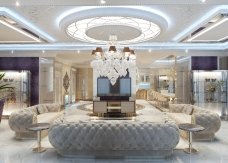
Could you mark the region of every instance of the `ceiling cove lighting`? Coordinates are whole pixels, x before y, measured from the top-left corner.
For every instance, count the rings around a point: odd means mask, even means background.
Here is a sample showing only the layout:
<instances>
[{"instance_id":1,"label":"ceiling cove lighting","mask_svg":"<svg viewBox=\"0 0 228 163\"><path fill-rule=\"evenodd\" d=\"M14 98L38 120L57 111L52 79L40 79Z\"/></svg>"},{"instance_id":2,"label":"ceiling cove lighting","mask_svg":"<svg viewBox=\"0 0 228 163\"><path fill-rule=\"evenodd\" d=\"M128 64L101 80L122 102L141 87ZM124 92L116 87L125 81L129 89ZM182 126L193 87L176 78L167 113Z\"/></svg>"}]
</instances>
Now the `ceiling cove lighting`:
<instances>
[{"instance_id":1,"label":"ceiling cove lighting","mask_svg":"<svg viewBox=\"0 0 228 163\"><path fill-rule=\"evenodd\" d=\"M228 11L228 5L222 5L220 6L219 6L211 10L203 16L190 26L183 31L181 32L173 38L173 41L179 41L189 34L190 33L191 33L198 27L203 24L207 23L210 19L210 18L214 17L220 13L220 14L223 13L227 13Z\"/></svg>"},{"instance_id":2,"label":"ceiling cove lighting","mask_svg":"<svg viewBox=\"0 0 228 163\"><path fill-rule=\"evenodd\" d=\"M95 28L93 27L108 26L123 26L132 27L140 31L140 35L138 37L128 40L119 41L117 42L121 44L125 44L141 42L152 39L158 35L159 35L161 31L160 27L156 24L152 22L145 20L137 18L131 17L111 16L109 17L96 17L80 20L69 25L66 30L67 34L73 38L76 39L86 42L103 44L107 44L108 42L109 41L95 39L88 36L87 36L86 32L90 29Z\"/></svg>"},{"instance_id":3,"label":"ceiling cove lighting","mask_svg":"<svg viewBox=\"0 0 228 163\"><path fill-rule=\"evenodd\" d=\"M116 7L110 6L84 6L82 7L78 7L70 9L65 12L64 12L56 18L56 22L55 20L56 27L60 27L61 22L68 17L72 15L76 15L77 17L82 14L80 12L88 11L87 14L91 11L96 9L99 10L104 9L113 10L113 12L117 12L118 13L120 9L123 9L130 14L131 11L129 10L134 9L137 13L137 11L141 11L144 13L139 16L144 19L145 15L150 16L155 16L156 18L161 17L167 23L169 27L173 24L169 16L157 9L151 7L139 6L114 6ZM83 15L83 17L88 17L88 15ZM93 11L93 15L97 13ZM132 15L128 15L126 16L130 16Z\"/></svg>"},{"instance_id":4,"label":"ceiling cove lighting","mask_svg":"<svg viewBox=\"0 0 228 163\"><path fill-rule=\"evenodd\" d=\"M224 17L218 21L214 23L210 26L202 30L196 34L191 37L192 38L187 39L187 41L191 41L202 35L207 32L220 25L221 25L227 21L228 21L228 17Z\"/></svg>"},{"instance_id":5,"label":"ceiling cove lighting","mask_svg":"<svg viewBox=\"0 0 228 163\"><path fill-rule=\"evenodd\" d=\"M123 77L127 75L127 72L131 71L131 70L136 68L136 56L133 50L128 47L124 47L122 51L118 50L116 46L117 38L115 35L110 35L110 41L108 51L103 52L103 49L100 47L98 47L94 50L92 50L92 55L94 59L91 63L91 67L97 72L99 76L108 77L108 78L113 86L116 82L118 78L123 76Z\"/></svg>"},{"instance_id":6,"label":"ceiling cove lighting","mask_svg":"<svg viewBox=\"0 0 228 163\"><path fill-rule=\"evenodd\" d=\"M31 31L40 36L46 40L50 41L51 42L55 42L56 40L51 36L38 28L27 20L25 19L15 12L9 9L4 7L0 7L0 14L10 18L18 23L23 25Z\"/></svg>"},{"instance_id":7,"label":"ceiling cove lighting","mask_svg":"<svg viewBox=\"0 0 228 163\"><path fill-rule=\"evenodd\" d=\"M35 37L20 29L15 27L12 25L2 20L0 20L0 23L18 32L32 39L37 42L41 42L41 40ZM6 42L8 41L3 41ZM28 42L30 42L29 40Z\"/></svg>"},{"instance_id":8,"label":"ceiling cove lighting","mask_svg":"<svg viewBox=\"0 0 228 163\"><path fill-rule=\"evenodd\" d=\"M55 43L49 44L51 43L29 44L0 44L0 51L9 51L13 50L20 51L27 51L40 50L42 51L44 49L49 51L53 51L57 50L62 51L74 51L78 50L85 51L89 51L93 48L97 46L97 44L79 43L70 43L66 42L64 43ZM140 50L147 50L150 48L154 50L152 51L164 49L165 50L186 50L184 49L193 50L224 50L228 49L228 42L210 44L212 43L194 43L188 44L190 43L177 43L169 42L161 45L161 43L159 42L156 42L152 43L130 44L129 46L135 49ZM119 47L123 48L123 45L119 45Z\"/></svg>"}]
</instances>

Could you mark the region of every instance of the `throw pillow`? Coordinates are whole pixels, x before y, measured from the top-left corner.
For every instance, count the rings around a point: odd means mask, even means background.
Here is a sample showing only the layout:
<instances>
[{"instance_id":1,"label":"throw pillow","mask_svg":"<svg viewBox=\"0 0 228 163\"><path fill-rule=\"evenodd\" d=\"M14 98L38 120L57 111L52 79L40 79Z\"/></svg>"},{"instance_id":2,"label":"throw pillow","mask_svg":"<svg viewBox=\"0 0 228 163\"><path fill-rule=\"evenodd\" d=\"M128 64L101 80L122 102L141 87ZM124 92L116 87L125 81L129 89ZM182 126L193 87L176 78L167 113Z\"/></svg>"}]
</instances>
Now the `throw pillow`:
<instances>
[{"instance_id":1,"label":"throw pillow","mask_svg":"<svg viewBox=\"0 0 228 163\"><path fill-rule=\"evenodd\" d=\"M41 105L43 104L39 105L38 106L38 110L37 110L39 114L47 113L48 111L48 110L45 105Z\"/></svg>"},{"instance_id":2,"label":"throw pillow","mask_svg":"<svg viewBox=\"0 0 228 163\"><path fill-rule=\"evenodd\" d=\"M190 105L185 105L184 108L184 113L190 115L193 113L193 107Z\"/></svg>"}]
</instances>

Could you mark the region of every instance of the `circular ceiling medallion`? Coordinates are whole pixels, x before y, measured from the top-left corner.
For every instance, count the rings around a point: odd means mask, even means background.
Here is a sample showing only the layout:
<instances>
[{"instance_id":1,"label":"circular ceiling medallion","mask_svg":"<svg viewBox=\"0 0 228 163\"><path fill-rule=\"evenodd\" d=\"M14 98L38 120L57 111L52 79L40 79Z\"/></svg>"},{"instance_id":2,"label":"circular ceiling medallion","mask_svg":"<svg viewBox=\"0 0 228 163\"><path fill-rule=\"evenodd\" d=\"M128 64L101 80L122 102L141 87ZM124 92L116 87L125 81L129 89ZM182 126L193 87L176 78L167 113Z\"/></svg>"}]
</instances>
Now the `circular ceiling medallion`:
<instances>
[{"instance_id":1,"label":"circular ceiling medallion","mask_svg":"<svg viewBox=\"0 0 228 163\"><path fill-rule=\"evenodd\" d=\"M80 20L69 25L66 30L67 34L73 38L76 39L86 42L95 43L107 44L110 40L108 39L110 35L116 35L118 39L117 42L121 44L125 44L141 42L148 40L150 40L157 36L161 31L160 27L156 24L152 22L138 18L130 17L111 16L109 17L97 17Z\"/></svg>"},{"instance_id":2,"label":"circular ceiling medallion","mask_svg":"<svg viewBox=\"0 0 228 163\"><path fill-rule=\"evenodd\" d=\"M98 40L109 41L109 37L110 35L114 35L117 36L119 42L120 41L131 40L135 38L140 36L141 35L141 31L140 30L133 27L120 25L102 25L104 26L99 26L91 28L86 31L86 35L91 38Z\"/></svg>"}]
</instances>

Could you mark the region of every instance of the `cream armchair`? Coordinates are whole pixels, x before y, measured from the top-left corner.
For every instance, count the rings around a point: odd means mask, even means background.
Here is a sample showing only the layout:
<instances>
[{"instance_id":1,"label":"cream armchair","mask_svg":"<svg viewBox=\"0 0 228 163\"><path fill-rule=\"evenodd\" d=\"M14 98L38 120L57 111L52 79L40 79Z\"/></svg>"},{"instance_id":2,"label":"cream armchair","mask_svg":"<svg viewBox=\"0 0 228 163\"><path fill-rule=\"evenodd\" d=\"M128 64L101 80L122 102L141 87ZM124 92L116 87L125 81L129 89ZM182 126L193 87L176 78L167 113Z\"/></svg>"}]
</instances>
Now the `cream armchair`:
<instances>
[{"instance_id":1,"label":"cream armchair","mask_svg":"<svg viewBox=\"0 0 228 163\"><path fill-rule=\"evenodd\" d=\"M193 133L193 139L199 139L208 140L212 140L214 137L216 132L220 129L221 123L221 122L220 118L218 114L200 107L194 105L186 104L170 104L169 107L171 113L166 113L170 116L169 117L175 120L177 124L184 123L191 123L200 125L204 127L206 129L205 130L198 132ZM187 138L187 133L183 131L181 131L181 134L182 136Z\"/></svg>"},{"instance_id":2,"label":"cream armchair","mask_svg":"<svg viewBox=\"0 0 228 163\"><path fill-rule=\"evenodd\" d=\"M15 131L16 140L17 139L36 138L36 132L29 131L28 132L27 127L32 124L45 122L49 123L51 122L61 115L60 111L60 107L61 108L59 104L39 104L41 105L37 105L22 109L18 111L11 113L11 114L9 118L9 125L12 130ZM44 135L48 133L43 132L43 136Z\"/></svg>"}]
</instances>

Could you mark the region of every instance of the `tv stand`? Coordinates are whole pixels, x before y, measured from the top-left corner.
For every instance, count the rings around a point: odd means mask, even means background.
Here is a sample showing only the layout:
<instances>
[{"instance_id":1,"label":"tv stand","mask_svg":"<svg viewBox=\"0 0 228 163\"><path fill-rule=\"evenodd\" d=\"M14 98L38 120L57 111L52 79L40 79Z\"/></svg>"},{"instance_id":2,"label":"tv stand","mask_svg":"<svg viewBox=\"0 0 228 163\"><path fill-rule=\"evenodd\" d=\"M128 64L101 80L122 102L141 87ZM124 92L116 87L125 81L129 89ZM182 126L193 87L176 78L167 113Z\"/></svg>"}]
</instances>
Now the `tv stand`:
<instances>
[{"instance_id":1,"label":"tv stand","mask_svg":"<svg viewBox=\"0 0 228 163\"><path fill-rule=\"evenodd\" d=\"M93 113L98 114L98 116L104 116L104 114L112 113L115 112L115 113L118 112L122 114L130 115L130 116L135 113L135 101L123 101L119 100L111 101L101 100L103 101L93 101Z\"/></svg>"}]
</instances>

